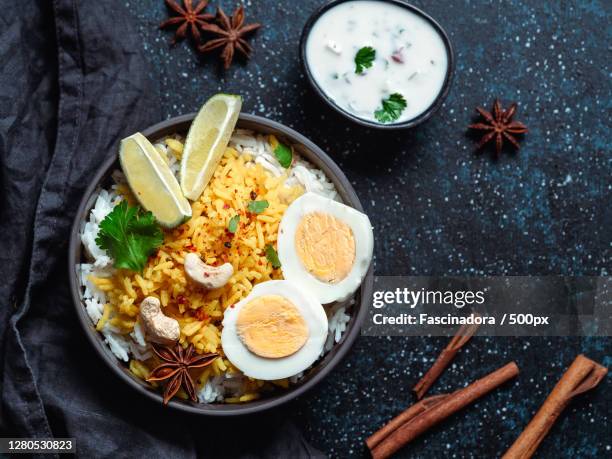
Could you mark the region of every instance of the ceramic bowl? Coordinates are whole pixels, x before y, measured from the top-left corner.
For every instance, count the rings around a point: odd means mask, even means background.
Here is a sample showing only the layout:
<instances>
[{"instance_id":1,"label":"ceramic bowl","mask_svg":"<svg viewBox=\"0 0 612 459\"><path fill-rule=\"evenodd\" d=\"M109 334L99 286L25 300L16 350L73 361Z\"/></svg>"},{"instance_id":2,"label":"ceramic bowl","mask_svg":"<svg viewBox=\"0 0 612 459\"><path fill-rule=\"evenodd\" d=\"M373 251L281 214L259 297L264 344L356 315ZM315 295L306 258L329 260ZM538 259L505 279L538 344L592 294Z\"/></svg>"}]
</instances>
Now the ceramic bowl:
<instances>
[{"instance_id":1,"label":"ceramic bowl","mask_svg":"<svg viewBox=\"0 0 612 459\"><path fill-rule=\"evenodd\" d=\"M439 34L445 45L448 64L446 76L442 88L435 100L425 111L415 118L399 123L384 124L362 119L340 107L333 100L317 83L310 69L306 55L306 46L309 35L315 23L327 11L341 3L355 0L334 0L323 5L312 14L303 28L299 48L301 65L314 92L330 107L346 119L359 125L380 130L397 130L413 128L421 124L430 118L438 111L449 92L455 65L455 59L452 45L448 36L439 23L419 8L400 0L382 0L407 9L430 23Z\"/></svg>"},{"instance_id":2,"label":"ceramic bowl","mask_svg":"<svg viewBox=\"0 0 612 459\"><path fill-rule=\"evenodd\" d=\"M299 382L286 390L279 390L262 399L242 404L201 404L177 399L171 400L168 406L172 409L209 416L230 416L254 413L282 405L311 389L332 371L346 354L358 335L368 307L368 300L371 296L373 279L371 266L362 284L355 296L355 303L352 307L350 320L340 342L335 345L332 350L310 368ZM104 342L101 334L97 332L87 314L81 299L81 290L78 272L78 264L86 261L79 235L80 230L86 221L100 189L110 184L112 172L120 168L117 156L113 154L96 172L82 199L71 230L69 249L69 276L73 301L80 323L96 352L114 374L137 391L158 404L162 404L161 393L133 375L124 363L119 361ZM241 114L236 127L267 134L273 134L287 144L291 144L302 157L324 172L334 184L343 201L357 210L364 211L353 188L345 176L331 158L312 142L297 132L279 123L253 115ZM150 127L142 132L152 142L174 133L186 134L195 114L190 114L170 119Z\"/></svg>"}]
</instances>

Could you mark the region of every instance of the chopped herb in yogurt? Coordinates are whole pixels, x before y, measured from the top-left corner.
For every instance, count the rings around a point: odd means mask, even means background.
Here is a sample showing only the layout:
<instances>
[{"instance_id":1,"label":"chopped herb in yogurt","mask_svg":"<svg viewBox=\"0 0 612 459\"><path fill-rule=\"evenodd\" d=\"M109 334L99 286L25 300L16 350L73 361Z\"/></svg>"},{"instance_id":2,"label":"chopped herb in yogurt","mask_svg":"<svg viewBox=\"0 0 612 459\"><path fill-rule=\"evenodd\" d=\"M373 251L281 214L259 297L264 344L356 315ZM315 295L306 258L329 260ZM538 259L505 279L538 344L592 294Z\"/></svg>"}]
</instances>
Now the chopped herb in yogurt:
<instances>
[{"instance_id":1,"label":"chopped herb in yogurt","mask_svg":"<svg viewBox=\"0 0 612 459\"><path fill-rule=\"evenodd\" d=\"M367 46L359 49L355 56L355 73L360 74L367 68L371 68L375 59L376 53L374 48Z\"/></svg>"},{"instance_id":2,"label":"chopped herb in yogurt","mask_svg":"<svg viewBox=\"0 0 612 459\"><path fill-rule=\"evenodd\" d=\"M382 108L375 111L375 116L378 121L382 123L387 123L395 121L399 118L403 110L405 109L407 105L406 101L402 95L398 93L393 93L387 98L382 100Z\"/></svg>"}]
</instances>

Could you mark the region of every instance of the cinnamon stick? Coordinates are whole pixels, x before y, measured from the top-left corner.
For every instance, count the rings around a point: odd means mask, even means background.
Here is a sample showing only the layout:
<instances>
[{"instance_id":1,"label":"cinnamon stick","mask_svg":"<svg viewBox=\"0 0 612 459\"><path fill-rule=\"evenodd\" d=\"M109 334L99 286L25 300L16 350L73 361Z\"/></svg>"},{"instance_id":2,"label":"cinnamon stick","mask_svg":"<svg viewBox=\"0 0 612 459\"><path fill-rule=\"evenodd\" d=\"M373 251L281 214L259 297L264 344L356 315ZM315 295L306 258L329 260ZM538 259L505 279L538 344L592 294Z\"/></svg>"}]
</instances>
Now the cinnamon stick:
<instances>
[{"instance_id":1,"label":"cinnamon stick","mask_svg":"<svg viewBox=\"0 0 612 459\"><path fill-rule=\"evenodd\" d=\"M384 427L380 429L366 440L366 444L371 451L374 448L393 432L404 424L446 398L449 397L449 394L441 394L439 395L431 396L412 405L410 407L387 423Z\"/></svg>"},{"instance_id":2,"label":"cinnamon stick","mask_svg":"<svg viewBox=\"0 0 612 459\"><path fill-rule=\"evenodd\" d=\"M452 361L459 350L466 344L479 328L479 324L466 324L461 326L446 347L440 354L434 363L418 383L414 386L413 391L415 393L417 400L420 400L433 384L440 376Z\"/></svg>"},{"instance_id":3,"label":"cinnamon stick","mask_svg":"<svg viewBox=\"0 0 612 459\"><path fill-rule=\"evenodd\" d=\"M389 457L403 446L456 412L465 407L512 378L518 375L519 370L516 363L512 362L467 386L450 394L429 397L410 407L365 441L374 459L383 459Z\"/></svg>"},{"instance_id":4,"label":"cinnamon stick","mask_svg":"<svg viewBox=\"0 0 612 459\"><path fill-rule=\"evenodd\" d=\"M607 368L588 358L583 355L578 355L572 364L564 374L547 398L539 410L511 447L501 459L525 459L531 457L565 408L574 397L596 387L607 374Z\"/></svg>"}]
</instances>

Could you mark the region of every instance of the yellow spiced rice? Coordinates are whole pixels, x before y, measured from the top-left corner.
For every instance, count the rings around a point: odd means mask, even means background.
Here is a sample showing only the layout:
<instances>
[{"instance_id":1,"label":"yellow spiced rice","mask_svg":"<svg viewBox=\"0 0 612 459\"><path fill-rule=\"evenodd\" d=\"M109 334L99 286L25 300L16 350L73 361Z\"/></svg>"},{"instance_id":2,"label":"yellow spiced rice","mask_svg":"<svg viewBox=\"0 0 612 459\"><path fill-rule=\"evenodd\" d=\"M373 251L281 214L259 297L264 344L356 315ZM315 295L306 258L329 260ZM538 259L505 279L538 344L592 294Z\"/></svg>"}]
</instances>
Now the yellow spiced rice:
<instances>
[{"instance_id":1,"label":"yellow spiced rice","mask_svg":"<svg viewBox=\"0 0 612 459\"><path fill-rule=\"evenodd\" d=\"M142 274L119 269L110 277L89 277L90 281L106 294L108 302L96 327L100 331L108 323L125 334L131 333L137 320L141 301L148 295L160 299L165 314L176 319L180 325L180 343L184 345L193 344L198 352L219 352L222 357L205 369L198 381L203 385L210 377L236 371L223 356L221 345L221 323L225 309L247 296L255 283L282 278L280 271L272 268L265 255L265 246L270 244L276 247L278 227L286 207L305 191L300 185L289 187L285 185L286 176L273 177L247 153L240 154L232 148L228 147L210 182L198 201L192 203L193 218L177 228L165 231L164 245L149 260ZM207 292L186 279L183 267L184 256L190 252L197 253L206 264L213 265L228 262L233 265L234 275L225 287ZM265 382L252 380L247 383L246 392L239 397L224 399L228 403L241 403L256 399ZM153 361L141 362L133 359L129 364L130 372L145 380L154 365ZM247 212L247 204L253 200L266 200L270 204L260 215ZM182 142L173 137L165 140L168 150L179 159L183 148ZM227 231L229 220L236 215L240 216L238 229L234 235ZM124 198L133 202L128 186L119 186L118 190ZM275 381L276 386L287 387L288 381Z\"/></svg>"}]
</instances>

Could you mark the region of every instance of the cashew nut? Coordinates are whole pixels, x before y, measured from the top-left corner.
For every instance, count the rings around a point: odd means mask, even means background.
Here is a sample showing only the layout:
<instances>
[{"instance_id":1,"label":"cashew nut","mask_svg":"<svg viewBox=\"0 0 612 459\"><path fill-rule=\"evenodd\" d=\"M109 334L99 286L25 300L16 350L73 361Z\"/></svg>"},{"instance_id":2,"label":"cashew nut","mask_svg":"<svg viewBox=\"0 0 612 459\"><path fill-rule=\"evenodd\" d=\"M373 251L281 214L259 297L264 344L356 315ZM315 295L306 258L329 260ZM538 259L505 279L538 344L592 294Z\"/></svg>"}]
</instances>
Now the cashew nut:
<instances>
[{"instance_id":1,"label":"cashew nut","mask_svg":"<svg viewBox=\"0 0 612 459\"><path fill-rule=\"evenodd\" d=\"M229 281L233 274L233 267L229 262L217 267L207 265L201 260L199 256L194 253L189 253L185 256L184 263L185 272L191 280L207 289L216 289L224 286Z\"/></svg>"},{"instance_id":2,"label":"cashew nut","mask_svg":"<svg viewBox=\"0 0 612 459\"><path fill-rule=\"evenodd\" d=\"M157 298L148 296L144 299L140 306L140 318L145 330L145 334L148 340L161 344L173 344L180 338L180 329L178 321L164 315L161 309L160 302Z\"/></svg>"}]
</instances>

